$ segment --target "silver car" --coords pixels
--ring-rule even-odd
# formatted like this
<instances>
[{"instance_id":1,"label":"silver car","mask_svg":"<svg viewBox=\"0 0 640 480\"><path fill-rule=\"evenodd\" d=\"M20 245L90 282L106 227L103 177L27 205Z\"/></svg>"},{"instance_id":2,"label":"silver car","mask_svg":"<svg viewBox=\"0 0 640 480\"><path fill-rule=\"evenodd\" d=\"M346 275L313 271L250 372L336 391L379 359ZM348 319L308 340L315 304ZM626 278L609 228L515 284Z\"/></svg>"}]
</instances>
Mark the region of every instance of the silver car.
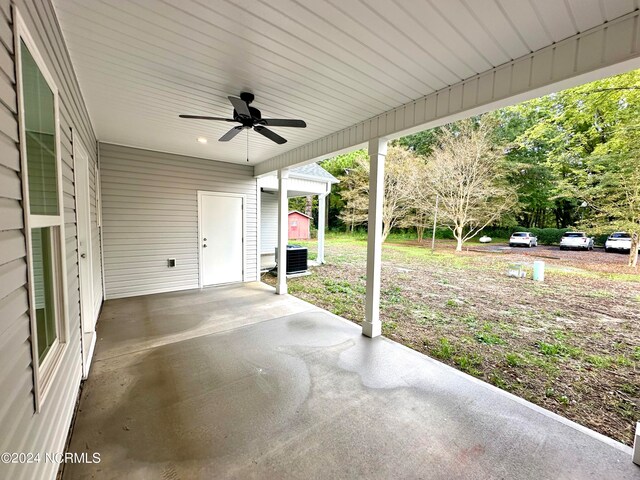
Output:
<instances>
[{"instance_id":1,"label":"silver car","mask_svg":"<svg viewBox=\"0 0 640 480\"><path fill-rule=\"evenodd\" d=\"M509 240L509 246L513 247L517 246L536 247L537 245L537 239L534 235L529 232L514 232L511 236Z\"/></svg>"}]
</instances>

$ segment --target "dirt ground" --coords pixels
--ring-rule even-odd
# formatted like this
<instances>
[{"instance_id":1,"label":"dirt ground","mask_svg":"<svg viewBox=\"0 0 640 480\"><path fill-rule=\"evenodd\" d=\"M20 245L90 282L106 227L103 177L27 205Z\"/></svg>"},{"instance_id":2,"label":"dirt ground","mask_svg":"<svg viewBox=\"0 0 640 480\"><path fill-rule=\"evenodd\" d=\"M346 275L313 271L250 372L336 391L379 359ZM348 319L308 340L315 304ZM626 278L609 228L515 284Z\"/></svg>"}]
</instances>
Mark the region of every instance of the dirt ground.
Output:
<instances>
[{"instance_id":1,"label":"dirt ground","mask_svg":"<svg viewBox=\"0 0 640 480\"><path fill-rule=\"evenodd\" d=\"M475 245L456 255L450 242L440 242L433 254L429 248L409 243L392 243L384 245L381 305L384 335L626 444L632 445L635 422L640 420L640 275L626 266L627 256L600 251L584 252L564 251L551 247L509 249L499 245ZM290 293L358 323L364 316L366 242L343 237L328 238L326 249L327 264L313 269L313 275L289 280ZM546 276L544 283L531 281L531 267L534 260L545 260ZM522 263L528 277L519 279L508 277L506 273L512 263ZM265 274L264 281L273 284L274 278ZM312 253L316 246L311 241L308 245Z\"/></svg>"}]
</instances>

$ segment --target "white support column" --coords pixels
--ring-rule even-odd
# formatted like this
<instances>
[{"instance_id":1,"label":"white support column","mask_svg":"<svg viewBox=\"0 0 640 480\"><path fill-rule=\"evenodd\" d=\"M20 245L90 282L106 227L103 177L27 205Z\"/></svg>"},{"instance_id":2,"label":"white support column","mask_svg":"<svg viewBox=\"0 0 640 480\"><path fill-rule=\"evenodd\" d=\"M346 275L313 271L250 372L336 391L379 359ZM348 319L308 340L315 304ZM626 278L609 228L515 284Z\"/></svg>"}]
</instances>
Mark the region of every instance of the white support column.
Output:
<instances>
[{"instance_id":1,"label":"white support column","mask_svg":"<svg viewBox=\"0 0 640 480\"><path fill-rule=\"evenodd\" d=\"M324 254L325 238L325 234L326 204L327 194L320 194L318 197L318 219L317 242L317 259L316 259L319 264L324 264L325 262Z\"/></svg>"},{"instance_id":2,"label":"white support column","mask_svg":"<svg viewBox=\"0 0 640 480\"><path fill-rule=\"evenodd\" d=\"M286 268L286 249L288 242L288 205L287 186L289 174L289 169L282 169L278 171L278 239L277 243L278 247L277 264L277 276L276 293L280 295L287 295Z\"/></svg>"},{"instance_id":3,"label":"white support column","mask_svg":"<svg viewBox=\"0 0 640 480\"><path fill-rule=\"evenodd\" d=\"M372 338L381 335L381 323L379 314L380 300L381 266L382 231L382 222L384 191L384 177L385 161L387 150L387 141L377 138L369 141L368 151L370 159L368 227L366 281L365 320L362 325L362 330L364 335Z\"/></svg>"},{"instance_id":4,"label":"white support column","mask_svg":"<svg viewBox=\"0 0 640 480\"><path fill-rule=\"evenodd\" d=\"M636 422L636 428L634 440L634 444L632 454L632 462L640 466L640 422Z\"/></svg>"}]
</instances>

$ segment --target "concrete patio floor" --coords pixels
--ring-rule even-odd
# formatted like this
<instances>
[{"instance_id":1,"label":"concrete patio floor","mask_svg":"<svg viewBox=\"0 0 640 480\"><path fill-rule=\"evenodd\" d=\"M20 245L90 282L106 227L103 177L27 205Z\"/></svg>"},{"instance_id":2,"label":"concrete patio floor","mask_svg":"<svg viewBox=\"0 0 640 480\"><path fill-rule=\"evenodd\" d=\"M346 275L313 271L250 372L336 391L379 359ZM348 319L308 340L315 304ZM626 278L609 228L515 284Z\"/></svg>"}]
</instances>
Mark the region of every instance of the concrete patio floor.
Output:
<instances>
[{"instance_id":1,"label":"concrete patio floor","mask_svg":"<svg viewBox=\"0 0 640 480\"><path fill-rule=\"evenodd\" d=\"M561 479L640 479L640 468L632 464L629 448L584 428L387 339L363 337L358 326L293 297L274 295L270 286L251 284L106 301L99 321L95 362L83 391L69 451L101 454L100 464L67 464L64 479L141 479L284 478Z\"/></svg>"}]
</instances>

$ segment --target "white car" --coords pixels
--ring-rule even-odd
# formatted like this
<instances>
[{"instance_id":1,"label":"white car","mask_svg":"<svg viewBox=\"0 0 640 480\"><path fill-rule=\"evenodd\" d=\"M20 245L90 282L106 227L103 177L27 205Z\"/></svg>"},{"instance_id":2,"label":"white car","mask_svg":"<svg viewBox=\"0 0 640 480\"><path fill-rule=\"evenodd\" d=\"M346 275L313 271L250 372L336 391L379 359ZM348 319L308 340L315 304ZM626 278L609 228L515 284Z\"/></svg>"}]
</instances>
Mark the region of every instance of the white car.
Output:
<instances>
[{"instance_id":1,"label":"white car","mask_svg":"<svg viewBox=\"0 0 640 480\"><path fill-rule=\"evenodd\" d=\"M593 250L594 242L593 237L588 237L585 232L566 232L562 237L560 243L560 250L572 249L576 249Z\"/></svg>"},{"instance_id":2,"label":"white car","mask_svg":"<svg viewBox=\"0 0 640 480\"><path fill-rule=\"evenodd\" d=\"M605 252L629 252L631 248L631 234L624 232L615 232L609 236L605 243ZM639 248L640 251L640 245Z\"/></svg>"},{"instance_id":3,"label":"white car","mask_svg":"<svg viewBox=\"0 0 640 480\"><path fill-rule=\"evenodd\" d=\"M516 232L511 235L509 242L509 246L513 247L517 246L536 247L537 245L537 238L532 234L528 232Z\"/></svg>"}]
</instances>

